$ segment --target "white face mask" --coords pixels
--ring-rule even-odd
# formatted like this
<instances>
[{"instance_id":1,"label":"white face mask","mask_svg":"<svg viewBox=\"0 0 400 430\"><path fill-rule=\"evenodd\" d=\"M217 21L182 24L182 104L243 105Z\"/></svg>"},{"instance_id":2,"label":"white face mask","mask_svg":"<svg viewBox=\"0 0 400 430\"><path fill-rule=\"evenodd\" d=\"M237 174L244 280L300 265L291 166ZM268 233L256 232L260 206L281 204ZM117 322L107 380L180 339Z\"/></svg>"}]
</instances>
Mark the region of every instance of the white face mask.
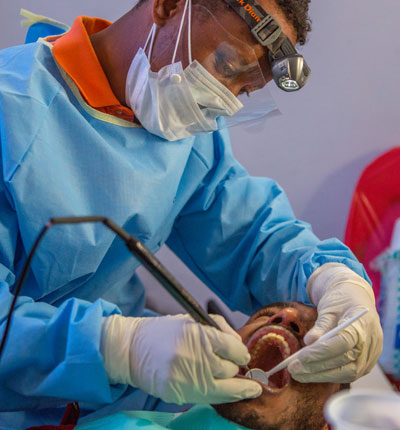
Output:
<instances>
[{"instance_id":1,"label":"white face mask","mask_svg":"<svg viewBox=\"0 0 400 430\"><path fill-rule=\"evenodd\" d=\"M187 0L183 14L171 64L164 67L157 72L151 71L150 65L151 53L157 26L153 25L144 49L140 48L133 60L129 69L126 82L126 101L142 125L150 132L171 141L189 137L202 132L210 132L218 129L216 118L220 116L232 116L243 107L242 103L222 84L215 78L197 61L191 61L190 45L191 0ZM181 62L174 63L188 4L189 6L189 66L183 70ZM146 48L150 38L149 59L145 53Z\"/></svg>"}]
</instances>

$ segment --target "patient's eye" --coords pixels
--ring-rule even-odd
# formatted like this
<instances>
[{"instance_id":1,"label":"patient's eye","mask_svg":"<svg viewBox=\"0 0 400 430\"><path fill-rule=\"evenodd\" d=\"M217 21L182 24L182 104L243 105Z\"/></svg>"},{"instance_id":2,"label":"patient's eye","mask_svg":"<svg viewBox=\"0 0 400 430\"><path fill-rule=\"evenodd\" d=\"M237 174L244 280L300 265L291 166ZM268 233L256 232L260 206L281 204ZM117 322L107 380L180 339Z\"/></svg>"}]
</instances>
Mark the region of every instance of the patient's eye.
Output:
<instances>
[{"instance_id":1,"label":"patient's eye","mask_svg":"<svg viewBox=\"0 0 400 430\"><path fill-rule=\"evenodd\" d=\"M259 312L256 316L256 320L257 319L261 317L272 317L277 312L271 309L264 309L260 311Z\"/></svg>"}]
</instances>

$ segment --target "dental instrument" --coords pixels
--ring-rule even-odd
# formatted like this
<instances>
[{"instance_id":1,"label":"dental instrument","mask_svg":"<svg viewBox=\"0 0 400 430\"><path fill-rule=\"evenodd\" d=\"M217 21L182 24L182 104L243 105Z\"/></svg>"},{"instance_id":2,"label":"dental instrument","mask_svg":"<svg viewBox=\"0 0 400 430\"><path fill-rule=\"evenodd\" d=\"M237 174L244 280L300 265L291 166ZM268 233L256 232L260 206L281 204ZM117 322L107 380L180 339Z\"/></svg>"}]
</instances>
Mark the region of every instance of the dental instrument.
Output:
<instances>
[{"instance_id":1,"label":"dental instrument","mask_svg":"<svg viewBox=\"0 0 400 430\"><path fill-rule=\"evenodd\" d=\"M285 368L299 356L302 351L302 348L287 358L271 369L267 371L257 368L249 369L245 375L245 376L263 383L263 384L268 385L269 377ZM343 329L354 323L354 322L367 313L370 309L364 308L363 310L354 316L343 322L336 327L326 333L319 338L313 345L326 341L334 336Z\"/></svg>"}]
</instances>

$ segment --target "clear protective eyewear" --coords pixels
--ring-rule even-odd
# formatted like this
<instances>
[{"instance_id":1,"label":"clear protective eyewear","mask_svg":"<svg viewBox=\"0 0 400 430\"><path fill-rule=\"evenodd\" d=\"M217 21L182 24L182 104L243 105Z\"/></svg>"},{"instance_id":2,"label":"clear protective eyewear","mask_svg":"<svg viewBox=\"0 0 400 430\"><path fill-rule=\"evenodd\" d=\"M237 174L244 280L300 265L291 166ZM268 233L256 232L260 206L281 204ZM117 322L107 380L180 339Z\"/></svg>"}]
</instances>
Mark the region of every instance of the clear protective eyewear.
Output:
<instances>
[{"instance_id":1,"label":"clear protective eyewear","mask_svg":"<svg viewBox=\"0 0 400 430\"><path fill-rule=\"evenodd\" d=\"M236 96L250 93L265 86L268 81L263 71L268 64L267 54L260 61L254 49L256 43L250 44L234 36L220 23L212 12L202 5L192 5L192 1L188 0L182 13L181 24L175 37L168 42L162 41L163 47L159 55L166 57L167 52L173 52L171 62L172 64L177 60L181 61L184 68L195 59L199 63L213 76ZM149 56L152 68L158 62L151 43L149 49ZM187 33L187 39L181 35ZM201 43L192 43L201 39ZM154 43L158 43L155 38Z\"/></svg>"},{"instance_id":2,"label":"clear protective eyewear","mask_svg":"<svg viewBox=\"0 0 400 430\"><path fill-rule=\"evenodd\" d=\"M210 30L210 36L206 43L202 44L201 48L193 51L193 55L202 65L211 74L237 97L244 107L232 116L225 116L222 125L227 127L254 124L260 120L264 120L280 113L275 101L267 85L271 77L268 56L266 52L256 52L254 46L258 43L247 42L235 36L217 19L215 15L204 6L196 5L193 9L193 17L197 18L192 20L192 40L198 40L204 32Z\"/></svg>"}]
</instances>

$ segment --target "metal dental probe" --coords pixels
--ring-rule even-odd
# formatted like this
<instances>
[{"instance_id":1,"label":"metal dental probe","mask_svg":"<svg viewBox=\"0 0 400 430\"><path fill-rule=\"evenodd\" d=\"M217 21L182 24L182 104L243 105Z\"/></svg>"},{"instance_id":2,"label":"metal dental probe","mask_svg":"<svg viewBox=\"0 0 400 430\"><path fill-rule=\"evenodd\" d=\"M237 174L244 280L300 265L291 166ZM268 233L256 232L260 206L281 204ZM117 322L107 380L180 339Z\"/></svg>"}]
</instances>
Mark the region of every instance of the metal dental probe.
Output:
<instances>
[{"instance_id":1,"label":"metal dental probe","mask_svg":"<svg viewBox=\"0 0 400 430\"><path fill-rule=\"evenodd\" d=\"M222 331L218 325L201 306L170 273L166 268L139 240L125 233L131 238L125 239L126 245L131 251L142 263L146 268L162 285L184 308L196 321L204 325L211 326L221 331ZM248 366L240 366L247 371L249 370Z\"/></svg>"},{"instance_id":2,"label":"metal dental probe","mask_svg":"<svg viewBox=\"0 0 400 430\"><path fill-rule=\"evenodd\" d=\"M285 368L299 356L302 351L302 348L290 356L268 371L257 368L249 369L245 376L263 383L268 386L268 380L270 376ZM366 308L354 316L343 322L333 329L329 331L315 341L312 345L318 344L327 340L334 336L343 329L354 323L357 320L369 311L367 308Z\"/></svg>"}]
</instances>

